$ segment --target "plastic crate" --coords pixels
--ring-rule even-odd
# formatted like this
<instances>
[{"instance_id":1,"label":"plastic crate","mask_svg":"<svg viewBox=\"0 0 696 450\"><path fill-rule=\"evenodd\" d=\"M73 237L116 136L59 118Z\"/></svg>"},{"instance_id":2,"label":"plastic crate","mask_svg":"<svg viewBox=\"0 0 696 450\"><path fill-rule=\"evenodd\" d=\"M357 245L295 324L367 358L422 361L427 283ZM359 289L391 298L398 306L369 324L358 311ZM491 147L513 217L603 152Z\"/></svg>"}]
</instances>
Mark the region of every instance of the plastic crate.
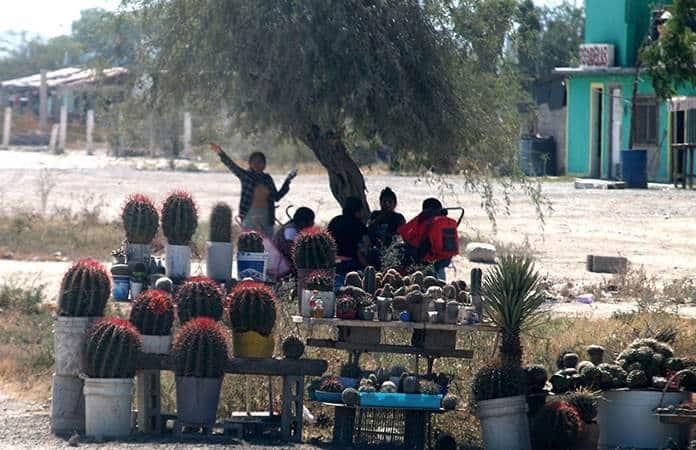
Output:
<instances>
[{"instance_id":1,"label":"plastic crate","mask_svg":"<svg viewBox=\"0 0 696 450\"><path fill-rule=\"evenodd\" d=\"M430 443L429 426L431 412L427 410L412 410L384 408L369 408L359 407L356 414L352 448L361 449L374 449L385 450L389 449L410 450L419 450L427 447Z\"/></svg>"},{"instance_id":2,"label":"plastic crate","mask_svg":"<svg viewBox=\"0 0 696 450\"><path fill-rule=\"evenodd\" d=\"M442 399L442 395L405 394L401 393L383 393L359 392L361 407L403 408L413 409L436 410L440 409Z\"/></svg>"}]
</instances>

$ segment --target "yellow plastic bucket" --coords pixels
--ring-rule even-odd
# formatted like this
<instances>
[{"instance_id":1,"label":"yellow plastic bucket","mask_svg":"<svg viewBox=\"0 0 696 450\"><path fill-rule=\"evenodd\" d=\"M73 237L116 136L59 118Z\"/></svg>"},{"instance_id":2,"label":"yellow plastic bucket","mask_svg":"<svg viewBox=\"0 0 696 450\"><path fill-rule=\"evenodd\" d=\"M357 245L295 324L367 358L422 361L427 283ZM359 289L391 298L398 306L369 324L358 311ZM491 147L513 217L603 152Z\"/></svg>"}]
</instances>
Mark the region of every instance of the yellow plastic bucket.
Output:
<instances>
[{"instance_id":1,"label":"yellow plastic bucket","mask_svg":"<svg viewBox=\"0 0 696 450\"><path fill-rule=\"evenodd\" d=\"M265 336L253 331L239 333L234 331L233 335L233 353L235 357L244 358L270 358L273 356L274 346L274 336Z\"/></svg>"}]
</instances>

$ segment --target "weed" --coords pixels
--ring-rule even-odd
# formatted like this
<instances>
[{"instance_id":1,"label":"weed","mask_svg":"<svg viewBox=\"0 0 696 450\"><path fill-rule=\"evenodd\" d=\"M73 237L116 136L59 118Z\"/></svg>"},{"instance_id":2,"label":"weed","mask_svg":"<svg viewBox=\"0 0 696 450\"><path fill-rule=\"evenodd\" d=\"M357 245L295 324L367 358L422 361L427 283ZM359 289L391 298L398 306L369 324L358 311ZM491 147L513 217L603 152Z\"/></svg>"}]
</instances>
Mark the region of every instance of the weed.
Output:
<instances>
[{"instance_id":1,"label":"weed","mask_svg":"<svg viewBox=\"0 0 696 450\"><path fill-rule=\"evenodd\" d=\"M45 284L37 284L36 280L30 280L24 277L10 275L7 279L0 284L0 308L12 310L25 314L38 314L40 306L45 296Z\"/></svg>"},{"instance_id":2,"label":"weed","mask_svg":"<svg viewBox=\"0 0 696 450\"><path fill-rule=\"evenodd\" d=\"M56 185L56 181L52 174L47 168L43 168L39 173L36 184L36 191L40 198L41 206L41 214L45 215L47 211L48 201L51 192Z\"/></svg>"}]
</instances>

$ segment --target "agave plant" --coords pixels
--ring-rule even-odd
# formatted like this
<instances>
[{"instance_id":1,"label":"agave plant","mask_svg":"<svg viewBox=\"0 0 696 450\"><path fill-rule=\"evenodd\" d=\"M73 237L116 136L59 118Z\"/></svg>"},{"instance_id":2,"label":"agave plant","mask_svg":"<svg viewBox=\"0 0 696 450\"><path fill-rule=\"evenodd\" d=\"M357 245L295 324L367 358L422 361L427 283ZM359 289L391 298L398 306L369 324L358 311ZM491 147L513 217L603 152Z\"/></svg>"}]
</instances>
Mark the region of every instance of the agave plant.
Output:
<instances>
[{"instance_id":1,"label":"agave plant","mask_svg":"<svg viewBox=\"0 0 696 450\"><path fill-rule=\"evenodd\" d=\"M533 262L530 258L515 256L505 256L500 259L499 264L489 271L482 284L483 302L485 314L499 328L502 335L500 353L502 362L521 366L522 350L520 336L521 332L538 325L543 316L543 312L540 308L544 302L544 297L540 287L541 277L535 269Z\"/></svg>"}]
</instances>

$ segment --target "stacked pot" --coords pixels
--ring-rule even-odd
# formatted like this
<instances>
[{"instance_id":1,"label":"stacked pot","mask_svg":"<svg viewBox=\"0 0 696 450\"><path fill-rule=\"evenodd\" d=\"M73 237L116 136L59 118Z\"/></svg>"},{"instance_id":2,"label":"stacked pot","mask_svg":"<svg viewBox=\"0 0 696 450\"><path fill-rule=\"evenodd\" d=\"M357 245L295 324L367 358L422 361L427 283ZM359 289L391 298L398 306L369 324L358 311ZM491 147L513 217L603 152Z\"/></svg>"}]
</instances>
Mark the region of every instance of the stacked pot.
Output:
<instances>
[{"instance_id":1,"label":"stacked pot","mask_svg":"<svg viewBox=\"0 0 696 450\"><path fill-rule=\"evenodd\" d=\"M163 233L167 239L165 262L167 276L176 282L189 277L191 269L191 251L190 244L198 224L197 208L189 193L182 191L175 191L168 196L163 205L161 215Z\"/></svg>"},{"instance_id":2,"label":"stacked pot","mask_svg":"<svg viewBox=\"0 0 696 450\"><path fill-rule=\"evenodd\" d=\"M232 212L231 208L226 204L221 202L215 205L210 216L210 229L209 240L207 243L207 257L206 272L208 277L218 282L227 282L231 277L233 258L233 249L231 240L232 230L231 222Z\"/></svg>"},{"instance_id":3,"label":"stacked pot","mask_svg":"<svg viewBox=\"0 0 696 450\"><path fill-rule=\"evenodd\" d=\"M311 315L311 309L309 305L309 301L315 289L306 289L306 284L310 276L314 278L321 277L331 281L335 280L336 244L329 232L317 227L301 232L296 239L293 248L293 257L295 266L297 270L297 281L298 309L302 315L307 317ZM324 313L326 317L334 317L334 304L333 286L313 286L313 288L319 287L323 290L329 288L324 292L319 292L323 301L329 301L330 305L324 305Z\"/></svg>"}]
</instances>

